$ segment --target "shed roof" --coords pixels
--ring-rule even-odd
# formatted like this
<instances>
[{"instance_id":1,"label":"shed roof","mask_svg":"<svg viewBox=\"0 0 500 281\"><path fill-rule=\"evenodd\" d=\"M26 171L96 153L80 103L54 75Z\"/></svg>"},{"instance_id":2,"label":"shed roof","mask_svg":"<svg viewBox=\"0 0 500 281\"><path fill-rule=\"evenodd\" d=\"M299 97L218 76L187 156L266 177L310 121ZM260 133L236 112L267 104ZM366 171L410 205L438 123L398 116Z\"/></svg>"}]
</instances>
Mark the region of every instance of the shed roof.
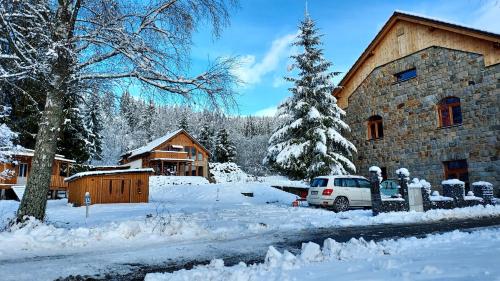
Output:
<instances>
[{"instance_id":1,"label":"shed roof","mask_svg":"<svg viewBox=\"0 0 500 281\"><path fill-rule=\"evenodd\" d=\"M81 172L64 179L65 182L70 182L80 178L88 176L103 175L125 174L130 173L152 173L155 171L151 168L146 168L142 169L137 169L117 170L96 171Z\"/></svg>"}]
</instances>

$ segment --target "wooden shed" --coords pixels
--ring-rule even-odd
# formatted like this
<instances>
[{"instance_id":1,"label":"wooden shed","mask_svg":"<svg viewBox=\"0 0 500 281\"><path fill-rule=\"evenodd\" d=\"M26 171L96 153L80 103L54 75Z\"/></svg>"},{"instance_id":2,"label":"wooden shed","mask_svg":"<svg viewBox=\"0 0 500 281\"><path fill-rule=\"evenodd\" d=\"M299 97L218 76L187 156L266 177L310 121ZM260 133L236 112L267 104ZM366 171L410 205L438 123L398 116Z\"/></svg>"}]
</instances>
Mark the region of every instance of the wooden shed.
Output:
<instances>
[{"instance_id":1,"label":"wooden shed","mask_svg":"<svg viewBox=\"0 0 500 281\"><path fill-rule=\"evenodd\" d=\"M155 170L147 168L145 169L111 170L103 171L82 172L65 179L68 184L68 202L79 206L84 205L84 197L86 192L89 192L91 197L91 204L120 203L137 203L148 202L149 194L149 177Z\"/></svg>"}]
</instances>

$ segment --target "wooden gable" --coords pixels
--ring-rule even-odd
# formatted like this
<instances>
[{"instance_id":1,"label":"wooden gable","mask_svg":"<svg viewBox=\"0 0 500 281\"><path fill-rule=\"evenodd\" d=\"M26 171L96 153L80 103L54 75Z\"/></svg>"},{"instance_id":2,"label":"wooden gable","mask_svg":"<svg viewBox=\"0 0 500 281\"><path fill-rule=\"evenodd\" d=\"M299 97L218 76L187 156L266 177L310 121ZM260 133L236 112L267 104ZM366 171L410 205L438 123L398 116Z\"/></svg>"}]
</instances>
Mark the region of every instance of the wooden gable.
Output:
<instances>
[{"instance_id":1,"label":"wooden gable","mask_svg":"<svg viewBox=\"0 0 500 281\"><path fill-rule=\"evenodd\" d=\"M436 46L476 53L483 55L485 66L488 66L500 63L500 35L468 28L418 16L395 12L349 71L344 77L339 84L340 88L337 89L332 93L337 97L339 106L345 109L348 105L348 98L375 68L429 47Z\"/></svg>"}]
</instances>

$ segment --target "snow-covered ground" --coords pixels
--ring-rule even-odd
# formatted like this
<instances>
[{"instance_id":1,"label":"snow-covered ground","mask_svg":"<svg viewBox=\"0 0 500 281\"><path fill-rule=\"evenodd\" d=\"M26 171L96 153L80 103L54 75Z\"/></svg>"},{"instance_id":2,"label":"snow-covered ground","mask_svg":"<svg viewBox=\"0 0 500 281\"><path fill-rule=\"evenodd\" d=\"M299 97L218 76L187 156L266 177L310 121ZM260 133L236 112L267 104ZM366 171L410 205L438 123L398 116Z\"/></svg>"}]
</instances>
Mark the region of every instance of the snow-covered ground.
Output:
<instances>
[{"instance_id":1,"label":"snow-covered ground","mask_svg":"<svg viewBox=\"0 0 500 281\"><path fill-rule=\"evenodd\" d=\"M310 242L302 245L302 250L300 254L294 255L286 251L282 253L271 246L268 251L264 263L249 265L243 263L230 267L225 267L223 260L215 259L208 265L195 267L191 270L183 270L171 273L153 273L146 276L145 281L174 281L178 280L203 281L229 281L314 280L450 280L500 280L500 268L498 264L500 253L500 228L479 230L470 233L455 231L443 234L429 235L424 238L405 238L397 240L388 240L377 242L368 242L362 239L353 239L345 243L339 243L331 239L325 240L323 246Z\"/></svg>"},{"instance_id":2,"label":"snow-covered ground","mask_svg":"<svg viewBox=\"0 0 500 281\"><path fill-rule=\"evenodd\" d=\"M15 260L25 260L43 256L57 256L89 255L89 261L85 266L66 267L59 272L44 271L48 279L62 275L94 271L118 260L124 262L149 262L156 258L147 251L159 251L160 247L182 244L195 244L206 245L220 241L233 241L235 247L240 247L242 237L269 237L276 233L287 233L303 229L320 227L365 225L389 223L403 223L428 222L455 218L459 219L492 216L500 216L500 206L474 207L452 210L434 210L423 213L412 212L404 213L385 213L373 218L370 210L355 210L342 213L335 213L326 210L303 207L290 207L296 196L271 187L268 182L255 182L212 184L197 182L184 183L174 182L168 177L152 177L150 191L150 203L91 205L90 210L90 217L85 220L85 207L72 207L64 200L52 200L48 202L46 223L33 222L23 228L14 227L7 231L0 232L0 271L2 271L2 263L7 264ZM14 201L0 201L0 229L5 229L8 219L13 217L19 203ZM116 253L130 248L140 252L133 255L113 255L111 260L99 261L91 256L98 253ZM157 253L160 259L164 257L165 252ZM245 196L241 193L253 193L253 197ZM8 266L9 270L14 274L13 266Z\"/></svg>"}]
</instances>

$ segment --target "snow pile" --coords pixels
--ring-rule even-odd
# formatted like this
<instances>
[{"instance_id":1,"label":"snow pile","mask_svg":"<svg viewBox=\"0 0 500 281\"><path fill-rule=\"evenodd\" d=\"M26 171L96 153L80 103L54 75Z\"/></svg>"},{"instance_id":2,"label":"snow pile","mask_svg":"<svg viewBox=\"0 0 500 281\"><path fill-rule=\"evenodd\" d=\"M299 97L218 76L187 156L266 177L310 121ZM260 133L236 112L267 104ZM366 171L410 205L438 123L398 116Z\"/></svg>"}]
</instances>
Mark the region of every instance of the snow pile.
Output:
<instances>
[{"instance_id":1,"label":"snow pile","mask_svg":"<svg viewBox=\"0 0 500 281\"><path fill-rule=\"evenodd\" d=\"M494 186L489 182L483 181L480 181L472 183L473 186L486 186L490 187Z\"/></svg>"},{"instance_id":2,"label":"snow pile","mask_svg":"<svg viewBox=\"0 0 500 281\"><path fill-rule=\"evenodd\" d=\"M230 162L225 163L209 163L209 172L216 182L216 183L237 182L244 182L248 180L248 175L237 166L237 164Z\"/></svg>"},{"instance_id":3,"label":"snow pile","mask_svg":"<svg viewBox=\"0 0 500 281\"><path fill-rule=\"evenodd\" d=\"M401 168L396 170L396 175L403 175L404 177L409 179L410 174L407 168Z\"/></svg>"},{"instance_id":4,"label":"snow pile","mask_svg":"<svg viewBox=\"0 0 500 281\"><path fill-rule=\"evenodd\" d=\"M149 180L150 184L150 187L166 186L175 185L202 185L207 184L209 183L207 179L203 177L199 176L150 176Z\"/></svg>"},{"instance_id":5,"label":"snow pile","mask_svg":"<svg viewBox=\"0 0 500 281\"><path fill-rule=\"evenodd\" d=\"M15 225L6 231L0 233L0 241L2 241L2 246L0 249L0 260L15 252L26 251L54 250L55 245L60 249L66 249L73 250L74 248L119 246L126 243L141 242L145 240L152 241L165 241L179 239L193 239L208 235L208 231L192 221L186 219L181 216L169 214L152 214L141 221L128 221L117 223L113 222L92 228L82 227L68 229L44 223L34 219L29 220L22 228L21 225Z\"/></svg>"},{"instance_id":6,"label":"snow pile","mask_svg":"<svg viewBox=\"0 0 500 281\"><path fill-rule=\"evenodd\" d=\"M380 183L383 179L382 174L382 170L377 166L372 166L369 168L369 172L375 172L377 175Z\"/></svg>"},{"instance_id":7,"label":"snow pile","mask_svg":"<svg viewBox=\"0 0 500 281\"><path fill-rule=\"evenodd\" d=\"M429 194L431 190L431 184L425 180L423 179L413 178L412 182L409 184L408 185L409 188L425 188Z\"/></svg>"},{"instance_id":8,"label":"snow pile","mask_svg":"<svg viewBox=\"0 0 500 281\"><path fill-rule=\"evenodd\" d=\"M466 184L464 182L457 179L450 179L442 181L442 185L462 185Z\"/></svg>"},{"instance_id":9,"label":"snow pile","mask_svg":"<svg viewBox=\"0 0 500 281\"><path fill-rule=\"evenodd\" d=\"M171 273L153 273L146 276L145 281L176 280L213 280L221 281L250 280L254 281L263 280L330 280L332 276L343 277L338 280L401 280L402 275L407 280L453 280L460 276L459 280L483 280L489 276L498 276L500 269L496 264L496 257L500 254L500 250L497 246L500 241L500 231L499 228L476 231L471 233L455 231L443 234L429 235L425 238L405 238L397 240L388 240L377 242L354 238L344 243L339 243L332 239L325 239L322 248L317 244L311 242L303 244L300 254L294 255L286 250L282 253L270 246L263 263L248 265L241 262L233 267L224 267L224 260L214 259L209 265L198 266L191 270L183 270Z\"/></svg>"}]
</instances>

